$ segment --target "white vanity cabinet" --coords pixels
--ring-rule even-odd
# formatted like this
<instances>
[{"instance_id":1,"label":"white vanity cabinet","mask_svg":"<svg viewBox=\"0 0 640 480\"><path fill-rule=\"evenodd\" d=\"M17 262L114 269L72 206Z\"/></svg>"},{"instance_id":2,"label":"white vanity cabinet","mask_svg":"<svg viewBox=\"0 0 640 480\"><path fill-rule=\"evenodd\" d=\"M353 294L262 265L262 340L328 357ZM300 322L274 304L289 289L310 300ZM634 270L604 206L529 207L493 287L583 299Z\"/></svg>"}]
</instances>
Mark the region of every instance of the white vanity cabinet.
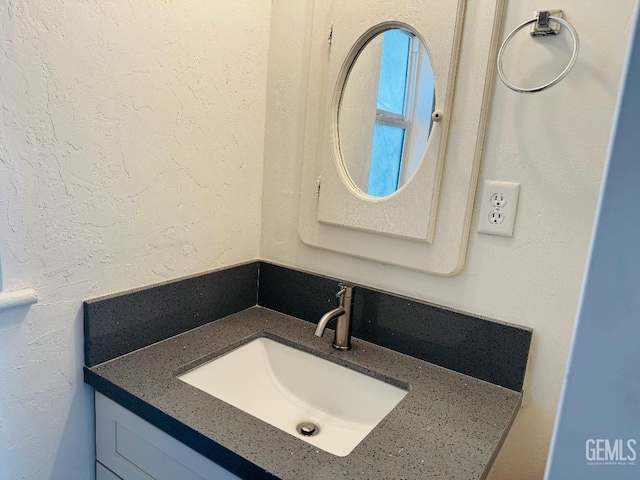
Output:
<instances>
[{"instance_id":1,"label":"white vanity cabinet","mask_svg":"<svg viewBox=\"0 0 640 480\"><path fill-rule=\"evenodd\" d=\"M164 480L234 480L240 478L180 442L96 391L95 397L96 431L96 480L147 480L151 479Z\"/></svg>"}]
</instances>

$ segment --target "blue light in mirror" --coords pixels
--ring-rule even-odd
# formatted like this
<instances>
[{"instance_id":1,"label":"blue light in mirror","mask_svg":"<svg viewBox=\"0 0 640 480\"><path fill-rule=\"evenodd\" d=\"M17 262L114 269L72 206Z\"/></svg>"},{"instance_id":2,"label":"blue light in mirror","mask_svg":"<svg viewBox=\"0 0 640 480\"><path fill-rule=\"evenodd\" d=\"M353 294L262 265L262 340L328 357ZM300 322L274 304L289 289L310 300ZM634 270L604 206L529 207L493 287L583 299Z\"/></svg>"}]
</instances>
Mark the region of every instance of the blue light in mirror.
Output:
<instances>
[{"instance_id":1,"label":"blue light in mirror","mask_svg":"<svg viewBox=\"0 0 640 480\"><path fill-rule=\"evenodd\" d=\"M377 102L378 109L387 111L402 115L405 113L405 100L407 80L407 73L409 61L411 38L410 34L400 29L392 29L384 32Z\"/></svg>"},{"instance_id":2,"label":"blue light in mirror","mask_svg":"<svg viewBox=\"0 0 640 480\"><path fill-rule=\"evenodd\" d=\"M380 65L380 72L377 97L377 110L381 111L404 115L405 111L408 75L412 35L400 29L392 29L384 32ZM398 188L398 184L402 159L406 129L396 126L376 123L373 137L371 165L369 174L368 195L383 197L394 193Z\"/></svg>"},{"instance_id":3,"label":"blue light in mirror","mask_svg":"<svg viewBox=\"0 0 640 480\"><path fill-rule=\"evenodd\" d=\"M404 141L405 129L393 126L380 124L376 124L374 132L371 165L368 186L368 194L374 196L382 197L394 193L397 189Z\"/></svg>"}]
</instances>

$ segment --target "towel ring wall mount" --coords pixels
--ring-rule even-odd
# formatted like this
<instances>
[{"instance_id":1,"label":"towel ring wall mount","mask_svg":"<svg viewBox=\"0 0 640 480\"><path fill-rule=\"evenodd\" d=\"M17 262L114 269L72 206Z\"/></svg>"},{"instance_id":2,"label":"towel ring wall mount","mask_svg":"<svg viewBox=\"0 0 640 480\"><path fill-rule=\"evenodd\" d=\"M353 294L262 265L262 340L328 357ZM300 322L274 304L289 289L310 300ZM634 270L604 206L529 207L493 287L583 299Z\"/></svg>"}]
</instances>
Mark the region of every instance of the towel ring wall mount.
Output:
<instances>
[{"instance_id":1,"label":"towel ring wall mount","mask_svg":"<svg viewBox=\"0 0 640 480\"><path fill-rule=\"evenodd\" d=\"M509 88L519 93L533 93L542 91L556 84L564 78L573 67L577 59L579 48L579 39L577 33L571 24L562 18L563 14L562 10L545 11L535 12L535 17L522 23L512 30L502 43L497 56L497 68L499 76L503 83ZM529 25L532 25L530 35L534 37L541 36L555 35L559 34L562 26L564 26L571 36L573 41L573 49L571 58L568 64L562 72L553 80L543 85L532 88L525 88L516 86L507 79L504 73L502 61L505 49L509 41L522 29Z\"/></svg>"}]
</instances>

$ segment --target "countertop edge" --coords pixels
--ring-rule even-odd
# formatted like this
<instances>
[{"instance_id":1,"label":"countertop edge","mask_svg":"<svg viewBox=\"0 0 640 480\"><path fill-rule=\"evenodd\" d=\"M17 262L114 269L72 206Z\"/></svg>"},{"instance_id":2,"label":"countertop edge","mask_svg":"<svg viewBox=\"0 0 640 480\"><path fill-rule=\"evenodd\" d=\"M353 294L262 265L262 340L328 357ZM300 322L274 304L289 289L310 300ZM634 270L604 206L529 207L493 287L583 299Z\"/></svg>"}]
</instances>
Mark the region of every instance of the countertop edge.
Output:
<instances>
[{"instance_id":1,"label":"countertop edge","mask_svg":"<svg viewBox=\"0 0 640 480\"><path fill-rule=\"evenodd\" d=\"M519 392L520 396L517 404L513 410L510 420L505 428L496 448L493 453L484 471L480 480L485 480L487 477L497 457L500 452L505 441L522 406L523 392Z\"/></svg>"}]
</instances>

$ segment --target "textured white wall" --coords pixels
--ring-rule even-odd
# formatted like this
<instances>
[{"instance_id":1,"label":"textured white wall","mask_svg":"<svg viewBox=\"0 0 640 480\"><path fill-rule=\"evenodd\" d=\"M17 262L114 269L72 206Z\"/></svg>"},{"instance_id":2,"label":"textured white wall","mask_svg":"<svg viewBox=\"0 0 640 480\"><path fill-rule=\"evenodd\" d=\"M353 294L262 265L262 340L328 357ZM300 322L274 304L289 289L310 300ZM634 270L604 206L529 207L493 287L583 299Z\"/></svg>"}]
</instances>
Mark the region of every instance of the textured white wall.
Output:
<instances>
[{"instance_id":1,"label":"textured white wall","mask_svg":"<svg viewBox=\"0 0 640 480\"><path fill-rule=\"evenodd\" d=\"M94 451L91 389L82 384L82 299L255 258L259 253L266 83L270 3L257 0L197 0L88 2L76 0L19 0L3 3L0 14L0 250L4 291L30 286L38 290L39 304L0 313L0 479L86 479L92 476Z\"/></svg>"},{"instance_id":2,"label":"textured white wall","mask_svg":"<svg viewBox=\"0 0 640 480\"><path fill-rule=\"evenodd\" d=\"M522 182L514 239L477 235L477 204L466 268L454 278L443 278L374 263L307 247L297 237L300 180L302 171L306 94L308 34L310 27L311 1L274 0L271 31L261 253L266 259L359 282L477 314L533 327L534 335L526 383L524 405L490 475L493 480L541 479L561 388L591 232L628 38L634 0L621 0L603 16L601 0L567 0L561 5L569 21L576 27L582 41L581 56L570 76L547 92L526 96L513 93L501 84L495 86L480 178ZM570 45L566 35L536 42L523 33L515 39L505 61L506 73L515 81L530 84L554 77L568 60ZM503 35L529 17L539 4L530 0L507 3ZM553 72L542 69L548 64Z\"/></svg>"}]
</instances>

